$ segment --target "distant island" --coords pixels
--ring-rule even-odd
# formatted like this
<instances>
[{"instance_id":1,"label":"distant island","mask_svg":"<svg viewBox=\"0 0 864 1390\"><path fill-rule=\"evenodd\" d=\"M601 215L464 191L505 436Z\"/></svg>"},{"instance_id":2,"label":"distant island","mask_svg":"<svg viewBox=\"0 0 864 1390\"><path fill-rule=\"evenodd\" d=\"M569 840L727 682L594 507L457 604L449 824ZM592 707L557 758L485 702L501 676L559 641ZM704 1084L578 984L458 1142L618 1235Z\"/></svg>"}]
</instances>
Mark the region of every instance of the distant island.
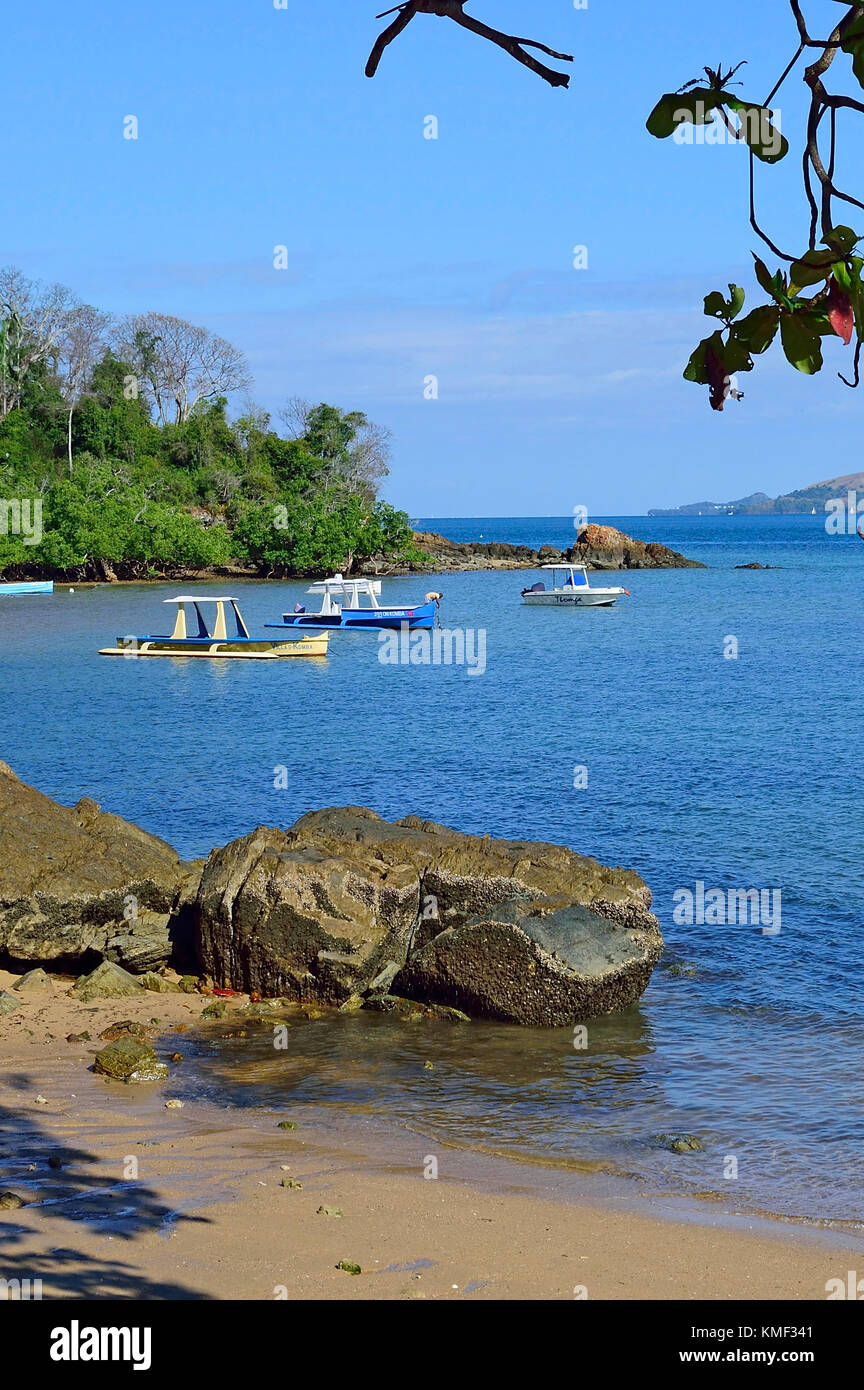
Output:
<instances>
[{"instance_id":1,"label":"distant island","mask_svg":"<svg viewBox=\"0 0 864 1390\"><path fill-rule=\"evenodd\" d=\"M845 495L848 491L864 490L864 472L859 472L816 483L773 499L763 492L757 492L746 497L727 502L713 502L707 501L688 504L675 508L657 508L649 510L648 515L654 517L783 514L805 514L823 512L826 500Z\"/></svg>"}]
</instances>

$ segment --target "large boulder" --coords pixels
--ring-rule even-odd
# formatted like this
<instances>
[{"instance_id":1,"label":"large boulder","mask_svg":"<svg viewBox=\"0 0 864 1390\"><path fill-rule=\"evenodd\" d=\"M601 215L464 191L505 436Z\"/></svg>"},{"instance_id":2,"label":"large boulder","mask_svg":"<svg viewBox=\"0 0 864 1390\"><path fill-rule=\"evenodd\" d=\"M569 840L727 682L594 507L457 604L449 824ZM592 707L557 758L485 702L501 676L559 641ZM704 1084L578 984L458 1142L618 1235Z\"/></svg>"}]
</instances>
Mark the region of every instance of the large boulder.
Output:
<instances>
[{"instance_id":1,"label":"large boulder","mask_svg":"<svg viewBox=\"0 0 864 1390\"><path fill-rule=\"evenodd\" d=\"M642 993L663 947L648 888L635 872L612 868L553 844L472 837L411 815L391 824L364 807L308 813L288 831L261 828L211 855L202 874L196 905L197 944L202 967L221 985L309 1001L339 1003L381 988L381 977L393 981L391 993L463 1009L466 1013L526 1023L566 1023L629 1005ZM393 980L393 964L403 967Z\"/></svg>"},{"instance_id":2,"label":"large boulder","mask_svg":"<svg viewBox=\"0 0 864 1390\"><path fill-rule=\"evenodd\" d=\"M620 1010L632 1004L645 990L663 945L658 928L644 911L622 912L618 921L576 904L546 914L542 905L512 899L457 926L444 930L411 956L392 988L413 998L454 1006L471 1015L538 1026L564 1025Z\"/></svg>"},{"instance_id":3,"label":"large boulder","mask_svg":"<svg viewBox=\"0 0 864 1390\"><path fill-rule=\"evenodd\" d=\"M655 542L647 543L629 536L613 527L591 523L579 531L575 546L567 552L568 562L586 565L588 569L611 570L674 568L706 568L701 562L692 560L662 544Z\"/></svg>"},{"instance_id":4,"label":"large boulder","mask_svg":"<svg viewBox=\"0 0 864 1390\"><path fill-rule=\"evenodd\" d=\"M85 797L73 807L64 806L23 783L6 764L0 763L0 961L14 968L38 962L69 968L102 954L136 970L146 970L171 956L177 927L184 920L178 906L197 882L196 866L184 863L167 843L114 815L101 812L97 803Z\"/></svg>"}]
</instances>

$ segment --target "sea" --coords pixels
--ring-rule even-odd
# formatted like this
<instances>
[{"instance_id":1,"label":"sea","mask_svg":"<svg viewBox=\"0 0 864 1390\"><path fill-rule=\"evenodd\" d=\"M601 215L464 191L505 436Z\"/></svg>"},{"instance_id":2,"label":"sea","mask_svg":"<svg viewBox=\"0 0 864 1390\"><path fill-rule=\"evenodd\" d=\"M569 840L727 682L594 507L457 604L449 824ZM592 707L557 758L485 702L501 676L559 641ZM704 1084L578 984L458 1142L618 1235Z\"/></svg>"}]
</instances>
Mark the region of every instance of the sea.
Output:
<instances>
[{"instance_id":1,"label":"sea","mask_svg":"<svg viewBox=\"0 0 864 1390\"><path fill-rule=\"evenodd\" d=\"M200 856L261 824L286 827L308 809L353 804L393 818L413 813L472 833L550 841L639 872L650 887L668 948L642 1000L627 1012L590 1022L586 1035L489 1023L409 1026L381 1016L324 1017L292 1028L290 1052L276 1057L268 1038L202 1043L186 1074L190 1092L234 1108L290 1104L292 1113L353 1117L428 1140L541 1164L618 1172L650 1192L712 1197L730 1211L826 1222L864 1222L864 739L864 544L854 535L828 535L824 515L746 517L593 517L647 541L661 541L707 567L592 577L628 587L631 595L609 610L528 609L519 592L540 575L497 571L385 580L386 597L400 603L440 588L442 623L471 635L474 665L387 662L376 634L336 633L327 660L275 663L108 659L96 653L122 636L171 630L162 603L178 586L58 587L53 596L0 597L2 756L25 781L67 804L84 795L170 841L186 857ZM416 518L416 525L454 538L566 547L574 540L573 518ZM242 582L233 587L252 633L305 598L302 582ZM759 893L759 920L737 921L728 893ZM670 1137L695 1136L700 1148L677 1153ZM184 591L220 592L220 585L184 582Z\"/></svg>"}]
</instances>

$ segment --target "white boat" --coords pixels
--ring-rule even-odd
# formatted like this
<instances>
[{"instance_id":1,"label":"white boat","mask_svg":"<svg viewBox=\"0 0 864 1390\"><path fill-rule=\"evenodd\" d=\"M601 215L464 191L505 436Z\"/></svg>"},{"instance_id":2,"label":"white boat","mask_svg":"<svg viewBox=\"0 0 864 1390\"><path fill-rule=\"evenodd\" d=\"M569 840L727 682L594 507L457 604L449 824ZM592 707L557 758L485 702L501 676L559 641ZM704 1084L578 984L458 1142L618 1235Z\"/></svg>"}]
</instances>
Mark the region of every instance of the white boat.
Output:
<instances>
[{"instance_id":1,"label":"white boat","mask_svg":"<svg viewBox=\"0 0 864 1390\"><path fill-rule=\"evenodd\" d=\"M577 607L613 606L622 595L630 596L629 590L621 587L590 587L587 570L585 565L549 564L541 567L544 571L551 571L551 582L549 586L542 582L522 591L523 603L529 606Z\"/></svg>"}]
</instances>

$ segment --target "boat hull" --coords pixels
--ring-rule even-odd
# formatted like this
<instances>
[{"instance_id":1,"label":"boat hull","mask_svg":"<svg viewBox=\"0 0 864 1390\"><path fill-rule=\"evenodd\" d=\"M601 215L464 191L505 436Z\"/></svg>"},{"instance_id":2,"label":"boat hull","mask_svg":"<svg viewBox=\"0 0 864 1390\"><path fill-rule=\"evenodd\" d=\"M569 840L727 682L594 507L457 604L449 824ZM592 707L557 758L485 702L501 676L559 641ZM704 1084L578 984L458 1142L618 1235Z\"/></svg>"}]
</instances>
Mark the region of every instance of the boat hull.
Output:
<instances>
[{"instance_id":1,"label":"boat hull","mask_svg":"<svg viewBox=\"0 0 864 1390\"><path fill-rule=\"evenodd\" d=\"M325 632L335 630L359 630L374 631L400 629L406 624L412 630L433 628L437 610L435 601L413 607L368 609L343 609L335 614L289 613L283 614L283 622L264 624L268 628L302 629Z\"/></svg>"},{"instance_id":2,"label":"boat hull","mask_svg":"<svg viewBox=\"0 0 864 1390\"><path fill-rule=\"evenodd\" d=\"M580 592L568 594L558 592L530 593L523 596L523 602L528 606L539 606L577 608L607 606L613 606L623 594L623 590L588 589Z\"/></svg>"},{"instance_id":3,"label":"boat hull","mask_svg":"<svg viewBox=\"0 0 864 1390\"><path fill-rule=\"evenodd\" d=\"M129 657L185 657L219 659L280 660L293 657L326 657L328 653L329 634L284 642L247 640L224 640L202 639L175 640L157 637L131 638L117 638L117 647L101 649L99 654Z\"/></svg>"},{"instance_id":4,"label":"boat hull","mask_svg":"<svg viewBox=\"0 0 864 1390\"><path fill-rule=\"evenodd\" d=\"M54 593L54 581L23 581L21 582L0 583L0 595L39 594Z\"/></svg>"}]
</instances>

